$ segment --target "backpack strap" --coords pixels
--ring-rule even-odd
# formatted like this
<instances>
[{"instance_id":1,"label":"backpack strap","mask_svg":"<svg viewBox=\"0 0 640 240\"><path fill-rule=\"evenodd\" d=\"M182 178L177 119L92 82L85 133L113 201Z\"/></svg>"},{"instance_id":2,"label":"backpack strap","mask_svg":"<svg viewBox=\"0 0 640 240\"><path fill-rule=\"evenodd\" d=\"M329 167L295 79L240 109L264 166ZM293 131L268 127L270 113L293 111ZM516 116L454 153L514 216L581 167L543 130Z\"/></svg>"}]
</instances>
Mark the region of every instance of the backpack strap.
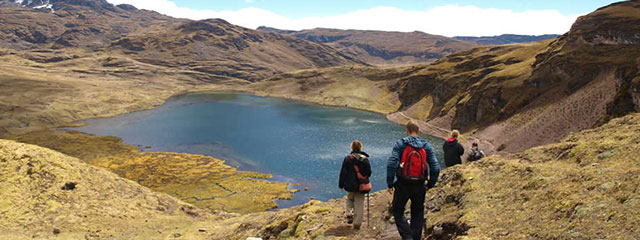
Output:
<instances>
[{"instance_id":1,"label":"backpack strap","mask_svg":"<svg viewBox=\"0 0 640 240\"><path fill-rule=\"evenodd\" d=\"M357 176L358 179L362 180L366 180L369 178L364 176L360 173L359 168L357 165L357 164L354 164L354 168L356 172Z\"/></svg>"}]
</instances>

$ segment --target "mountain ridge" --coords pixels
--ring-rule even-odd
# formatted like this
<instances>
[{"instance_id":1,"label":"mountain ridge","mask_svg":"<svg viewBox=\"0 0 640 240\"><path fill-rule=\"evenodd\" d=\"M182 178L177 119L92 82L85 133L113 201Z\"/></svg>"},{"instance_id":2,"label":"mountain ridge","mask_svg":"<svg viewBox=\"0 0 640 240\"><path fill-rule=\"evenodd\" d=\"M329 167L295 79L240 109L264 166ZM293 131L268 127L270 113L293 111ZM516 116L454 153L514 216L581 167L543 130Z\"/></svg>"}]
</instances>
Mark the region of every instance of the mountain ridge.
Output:
<instances>
[{"instance_id":1,"label":"mountain ridge","mask_svg":"<svg viewBox=\"0 0 640 240\"><path fill-rule=\"evenodd\" d=\"M470 49L476 45L471 42L460 41L442 36L425 33L417 31L411 32L398 32L367 30L345 30L325 28L319 28L297 31L283 30L262 26L257 29L257 30L292 36L319 43L326 44L336 49L345 54L357 57L369 63L382 66L389 65L401 65L430 62L434 61L447 55L458 51Z\"/></svg>"},{"instance_id":2,"label":"mountain ridge","mask_svg":"<svg viewBox=\"0 0 640 240\"><path fill-rule=\"evenodd\" d=\"M598 126L612 117L617 117L640 110L640 94L638 84L638 37L633 34L638 23L640 14L637 0L614 4L579 18L568 33L554 39L531 43L480 47L450 55L431 64L391 69L384 69L388 73L375 77L366 74L377 70L368 68L351 71L349 67L319 70L311 70L279 75L252 86L258 94L306 100L341 106L347 105L385 113L393 113L388 117L399 122L407 121L405 115L426 123L429 129L459 129L475 138L487 140L491 147L510 152L519 152L532 147L558 141L571 133ZM341 78L357 81L362 85L359 98L345 99L345 93L330 87L347 84ZM381 108L372 103L384 95L386 106Z\"/></svg>"}]
</instances>

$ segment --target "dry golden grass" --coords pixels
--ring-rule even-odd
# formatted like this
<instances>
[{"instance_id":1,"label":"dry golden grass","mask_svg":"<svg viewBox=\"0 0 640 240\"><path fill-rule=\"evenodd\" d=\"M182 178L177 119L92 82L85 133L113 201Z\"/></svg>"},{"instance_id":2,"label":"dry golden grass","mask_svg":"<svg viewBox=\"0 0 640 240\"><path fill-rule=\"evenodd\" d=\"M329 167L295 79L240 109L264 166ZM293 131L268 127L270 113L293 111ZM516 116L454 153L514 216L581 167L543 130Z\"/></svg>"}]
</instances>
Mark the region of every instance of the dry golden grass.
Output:
<instances>
[{"instance_id":1,"label":"dry golden grass","mask_svg":"<svg viewBox=\"0 0 640 240\"><path fill-rule=\"evenodd\" d=\"M156 191L168 194L181 200L192 204L197 207L215 212L247 213L264 211L277 207L275 199L291 199L292 194L288 189L288 184L269 181L272 175L249 172L241 172L227 165L221 160L206 156L180 153L139 152L137 147L123 144L121 138L111 137L92 136L77 132L47 131L38 131L16 137L17 141L43 146L80 159L92 165L106 169Z\"/></svg>"},{"instance_id":2,"label":"dry golden grass","mask_svg":"<svg viewBox=\"0 0 640 240\"><path fill-rule=\"evenodd\" d=\"M468 238L552 239L634 239L640 237L640 233L634 226L640 223L640 199L638 193L640 159L634 153L640 149L640 114L633 114L626 117L614 120L604 126L572 135L561 142L528 150L521 154L504 157L492 157L479 162L446 170L441 187L430 194L434 203L430 215L430 226L454 226L464 231Z\"/></svg>"}]
</instances>

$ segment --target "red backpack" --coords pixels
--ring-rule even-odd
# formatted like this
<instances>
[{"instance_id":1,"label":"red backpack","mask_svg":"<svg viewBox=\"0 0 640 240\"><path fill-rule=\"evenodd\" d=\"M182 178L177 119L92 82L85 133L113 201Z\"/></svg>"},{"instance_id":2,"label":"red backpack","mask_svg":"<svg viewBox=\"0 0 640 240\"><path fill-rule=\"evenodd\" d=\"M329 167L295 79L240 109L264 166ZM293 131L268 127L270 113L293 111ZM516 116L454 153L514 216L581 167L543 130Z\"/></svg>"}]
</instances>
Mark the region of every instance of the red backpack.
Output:
<instances>
[{"instance_id":1,"label":"red backpack","mask_svg":"<svg viewBox=\"0 0 640 240\"><path fill-rule=\"evenodd\" d=\"M408 144L403 153L398 171L398 175L399 179L410 182L422 182L426 180L425 171L427 168L426 156L426 152L424 148L417 150L413 147Z\"/></svg>"}]
</instances>

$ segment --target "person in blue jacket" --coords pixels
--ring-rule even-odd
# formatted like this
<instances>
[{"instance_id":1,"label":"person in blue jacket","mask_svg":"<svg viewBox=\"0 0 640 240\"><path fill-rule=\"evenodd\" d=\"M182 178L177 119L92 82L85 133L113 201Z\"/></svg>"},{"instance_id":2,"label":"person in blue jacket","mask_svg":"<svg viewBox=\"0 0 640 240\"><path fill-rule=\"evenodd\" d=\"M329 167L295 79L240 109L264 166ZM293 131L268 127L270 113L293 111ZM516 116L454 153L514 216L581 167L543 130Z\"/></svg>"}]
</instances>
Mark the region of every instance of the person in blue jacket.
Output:
<instances>
[{"instance_id":1,"label":"person in blue jacket","mask_svg":"<svg viewBox=\"0 0 640 240\"><path fill-rule=\"evenodd\" d=\"M430 143L418 137L419 131L419 126L414 123L410 122L406 126L406 130L407 136L396 142L392 152L391 156L388 160L387 169L387 179L388 191L393 194L392 210L397 228L403 240L408 239L420 240L422 236L422 227L424 223L424 206L426 191L434 187L438 179L440 168L439 164L432 147ZM398 170L405 150L409 145L418 151L424 148L426 155L426 159L428 167L424 175L425 179L417 182L413 182L403 181ZM411 217L410 226L404 215L405 207L408 200L411 200Z\"/></svg>"}]
</instances>

